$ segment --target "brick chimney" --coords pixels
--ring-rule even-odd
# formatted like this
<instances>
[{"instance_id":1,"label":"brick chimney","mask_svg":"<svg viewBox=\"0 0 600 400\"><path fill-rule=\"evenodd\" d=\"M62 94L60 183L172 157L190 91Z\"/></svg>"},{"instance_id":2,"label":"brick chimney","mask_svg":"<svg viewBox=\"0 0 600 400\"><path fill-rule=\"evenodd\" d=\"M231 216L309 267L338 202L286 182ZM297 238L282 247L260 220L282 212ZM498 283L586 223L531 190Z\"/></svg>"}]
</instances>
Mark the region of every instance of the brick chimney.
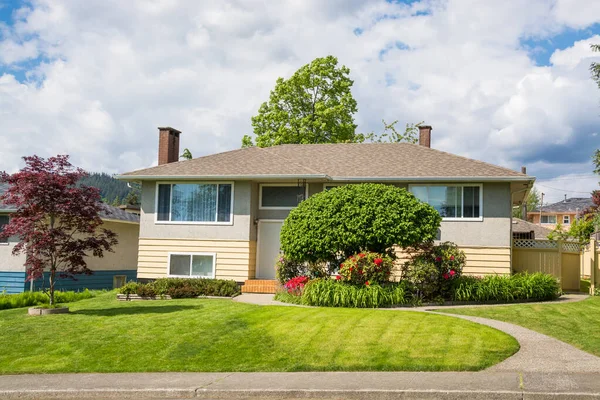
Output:
<instances>
[{"instance_id":1,"label":"brick chimney","mask_svg":"<svg viewBox=\"0 0 600 400\"><path fill-rule=\"evenodd\" d=\"M431 146L431 135L432 127L428 125L422 125L420 126L419 127L419 145L424 146L430 148Z\"/></svg>"},{"instance_id":2,"label":"brick chimney","mask_svg":"<svg viewBox=\"0 0 600 400\"><path fill-rule=\"evenodd\" d=\"M179 137L181 132L173 128L169 127L159 127L159 138L158 161L158 165L161 165L178 161L179 159Z\"/></svg>"}]
</instances>

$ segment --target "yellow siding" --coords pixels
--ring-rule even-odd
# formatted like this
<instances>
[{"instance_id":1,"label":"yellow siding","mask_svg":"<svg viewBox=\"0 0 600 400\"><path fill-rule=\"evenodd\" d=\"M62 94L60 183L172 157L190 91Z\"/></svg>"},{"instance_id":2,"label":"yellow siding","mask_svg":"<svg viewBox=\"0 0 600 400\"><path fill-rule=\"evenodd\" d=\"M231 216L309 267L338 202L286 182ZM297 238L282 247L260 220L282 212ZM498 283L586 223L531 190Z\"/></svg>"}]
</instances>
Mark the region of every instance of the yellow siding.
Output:
<instances>
[{"instance_id":1,"label":"yellow siding","mask_svg":"<svg viewBox=\"0 0 600 400\"><path fill-rule=\"evenodd\" d=\"M139 238L138 278L147 279L155 279L167 276L168 253L203 252L216 253L216 265L215 278L220 279L232 279L238 281L242 281L253 278L255 271L256 241L214 240L168 239Z\"/></svg>"},{"instance_id":2,"label":"yellow siding","mask_svg":"<svg viewBox=\"0 0 600 400\"><path fill-rule=\"evenodd\" d=\"M466 256L466 264L463 273L467 275L475 275L479 276L496 274L503 275L507 275L511 273L511 251L510 247L468 247L464 246L459 248L464 251ZM397 263L398 267L394 275L399 278L399 269L409 257L400 250L397 250L398 259Z\"/></svg>"}]
</instances>

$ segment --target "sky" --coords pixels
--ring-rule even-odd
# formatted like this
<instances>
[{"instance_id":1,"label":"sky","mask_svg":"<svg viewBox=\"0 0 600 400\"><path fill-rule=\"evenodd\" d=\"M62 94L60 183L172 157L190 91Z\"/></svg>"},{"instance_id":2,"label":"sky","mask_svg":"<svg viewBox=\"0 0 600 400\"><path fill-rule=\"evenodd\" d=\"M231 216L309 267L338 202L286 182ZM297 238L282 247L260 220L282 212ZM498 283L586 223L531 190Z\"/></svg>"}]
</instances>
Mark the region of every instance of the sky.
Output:
<instances>
[{"instance_id":1,"label":"sky","mask_svg":"<svg viewBox=\"0 0 600 400\"><path fill-rule=\"evenodd\" d=\"M600 44L600 1L580 0L427 0L417 1L309 0L274 1L188 0L0 0L0 169L12 173L22 166L21 156L69 154L74 164L88 170L116 174L157 164L158 126L171 126L182 131L181 147L190 149L195 157L239 148L244 134L252 134L251 120L279 77L289 78L295 70L317 58L332 54L351 70L352 90L359 109L355 117L359 132L382 132L382 119L401 124L424 121L433 126L431 147L514 169L526 166L528 174L538 177L536 187L545 194L545 203L568 197L585 197L598 186L599 177L592 174L591 155L600 145L600 90L590 76L590 62L600 62L600 54L590 51L590 43Z\"/></svg>"}]
</instances>

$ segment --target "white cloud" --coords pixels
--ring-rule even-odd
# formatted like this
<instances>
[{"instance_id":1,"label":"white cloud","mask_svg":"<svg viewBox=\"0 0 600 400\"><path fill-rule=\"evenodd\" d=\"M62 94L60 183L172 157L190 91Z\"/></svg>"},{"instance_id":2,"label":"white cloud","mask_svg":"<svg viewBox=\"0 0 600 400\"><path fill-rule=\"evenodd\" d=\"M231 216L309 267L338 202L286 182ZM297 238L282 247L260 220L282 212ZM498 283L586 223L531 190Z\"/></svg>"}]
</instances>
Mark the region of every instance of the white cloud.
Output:
<instances>
[{"instance_id":1,"label":"white cloud","mask_svg":"<svg viewBox=\"0 0 600 400\"><path fill-rule=\"evenodd\" d=\"M45 62L29 72L30 81L19 83L10 74L0 77L0 169L16 170L21 155L71 153L74 163L87 169L120 172L152 165L156 161L157 126L170 125L183 131L182 144L198 156L239 147L242 135L251 133L250 118L269 94L278 76L287 76L316 57L334 53L351 71L360 112L355 116L361 132L380 130L382 119L433 124L433 147L515 168L528 164L530 173L546 179L557 175L590 173L589 157L600 122L600 92L589 77L588 65L594 58L588 43L600 41L599 35L552 54L550 67L537 67L520 42L526 38L547 39L567 29L584 29L600 21L600 13L561 0L551 3L544 0L495 2L426 0L408 5L374 1L305 1L271 2L234 0L197 2L190 1L38 0L15 14L15 26L1 30L0 51L0 67L43 55ZM572 181L556 181L567 189Z\"/></svg>"}]
</instances>

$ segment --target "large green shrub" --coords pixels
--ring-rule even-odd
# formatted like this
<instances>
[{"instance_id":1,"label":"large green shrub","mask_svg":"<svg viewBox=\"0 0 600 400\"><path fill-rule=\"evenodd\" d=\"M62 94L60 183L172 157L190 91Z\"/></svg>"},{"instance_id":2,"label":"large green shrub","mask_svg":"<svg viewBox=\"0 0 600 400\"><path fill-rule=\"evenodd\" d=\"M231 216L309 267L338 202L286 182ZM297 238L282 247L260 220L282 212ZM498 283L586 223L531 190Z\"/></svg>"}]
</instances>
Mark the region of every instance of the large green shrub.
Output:
<instances>
[{"instance_id":1,"label":"large green shrub","mask_svg":"<svg viewBox=\"0 0 600 400\"><path fill-rule=\"evenodd\" d=\"M379 184L357 184L342 186L311 196L291 212L284 222L281 232L281 246L284 253L290 260L301 261L330 261L338 265L340 260L362 251L372 251L380 253L390 252L391 246L396 245L403 247L414 246L420 243L435 240L441 220L439 213L432 207L420 201L404 189L389 185Z\"/></svg>"},{"instance_id":2,"label":"large green shrub","mask_svg":"<svg viewBox=\"0 0 600 400\"><path fill-rule=\"evenodd\" d=\"M394 305L400 305L409 303L410 299L410 295L405 283L389 283L385 285L352 285L325 278L327 279L316 279L308 282L304 288L301 300L302 304L314 306L336 307L367 308L388 307Z\"/></svg>"},{"instance_id":3,"label":"large green shrub","mask_svg":"<svg viewBox=\"0 0 600 400\"><path fill-rule=\"evenodd\" d=\"M414 249L415 253L410 261L406 262L402 269L402 278L414 285L416 291L415 296L422 299L428 300L432 300L440 297L445 298L449 298L452 285L453 282L461 277L466 261L465 253L457 247L457 245L451 242L445 242L438 245L434 245L429 243Z\"/></svg>"},{"instance_id":4,"label":"large green shrub","mask_svg":"<svg viewBox=\"0 0 600 400\"><path fill-rule=\"evenodd\" d=\"M553 300L559 297L561 293L560 284L556 278L549 274L537 273L531 274L522 273L509 276L504 276L492 275L483 277L463 276L453 282L452 295L452 300L457 301L494 302L508 302L528 300Z\"/></svg>"}]
</instances>

